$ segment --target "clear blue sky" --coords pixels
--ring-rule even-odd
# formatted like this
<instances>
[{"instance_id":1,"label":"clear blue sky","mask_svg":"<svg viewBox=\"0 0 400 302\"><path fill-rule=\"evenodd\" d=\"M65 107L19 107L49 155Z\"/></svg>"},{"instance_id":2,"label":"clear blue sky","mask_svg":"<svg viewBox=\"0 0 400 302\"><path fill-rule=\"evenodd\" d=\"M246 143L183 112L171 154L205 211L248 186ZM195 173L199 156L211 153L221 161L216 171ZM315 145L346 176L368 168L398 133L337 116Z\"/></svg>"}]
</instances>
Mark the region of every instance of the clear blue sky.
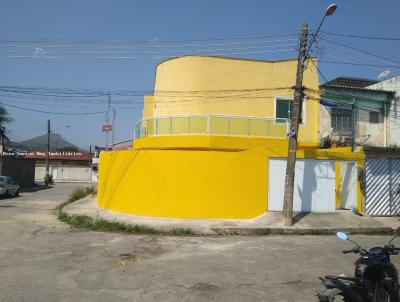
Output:
<instances>
[{"instance_id":1,"label":"clear blue sky","mask_svg":"<svg viewBox=\"0 0 400 302\"><path fill-rule=\"evenodd\" d=\"M302 23L308 21L310 28L316 28L329 1L315 0L291 1L253 0L172 0L166 1L143 0L139 1L71 0L66 1L48 0L0 0L0 40L42 39L92 40L130 40L187 40L262 35L273 35L279 33L297 33ZM149 90L153 88L155 67L162 58L130 59L97 59L92 56L85 57L79 56L57 59L33 58L0 58L0 86L15 86L102 89L109 90ZM347 0L337 1L338 9L334 16L327 18L323 26L323 31L348 34L389 37L399 37L398 14L400 10L400 1ZM66 139L82 147L104 144L104 136L99 129L104 122L104 115L86 116L61 116L7 108L16 121L9 125L10 135L16 139L26 139L45 132L47 118L55 127L68 123L72 126L59 131ZM320 68L328 79L343 75L377 79L380 70L390 69L393 76L399 74L400 68L384 68L320 63ZM134 123L141 117L142 107L137 102L143 97L131 97L135 105L117 105L116 141L132 137ZM98 102L64 103L67 108L60 107L60 103L51 102L47 105L43 101L30 104L28 99L8 99L3 95L0 99L14 105L51 111L76 110L67 106L81 106L83 111L100 111L106 109L106 98L99 98L104 104ZM400 61L400 41L335 38L378 54ZM362 63L400 65L382 60L371 61L365 56L337 49L339 55ZM243 58L270 59L296 57L296 52L279 54L271 53L237 55ZM325 42L320 41L320 48L328 48ZM332 47L329 54L336 54L336 50ZM324 60L335 60L329 56Z\"/></svg>"}]
</instances>

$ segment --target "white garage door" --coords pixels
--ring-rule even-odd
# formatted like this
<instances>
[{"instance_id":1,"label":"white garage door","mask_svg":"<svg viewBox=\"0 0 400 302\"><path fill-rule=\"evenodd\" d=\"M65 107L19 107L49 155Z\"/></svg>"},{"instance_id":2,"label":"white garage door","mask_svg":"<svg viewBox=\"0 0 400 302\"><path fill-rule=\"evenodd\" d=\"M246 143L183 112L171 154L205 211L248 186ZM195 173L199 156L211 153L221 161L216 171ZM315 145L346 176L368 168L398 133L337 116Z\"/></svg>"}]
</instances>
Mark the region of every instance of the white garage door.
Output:
<instances>
[{"instance_id":1,"label":"white garage door","mask_svg":"<svg viewBox=\"0 0 400 302\"><path fill-rule=\"evenodd\" d=\"M327 160L317 160L305 159L307 160L298 159L296 162L294 191L293 206L293 210L297 212L335 212L335 162ZM287 160L279 158L269 159L269 169L268 208L269 211L283 211L283 204L285 184L286 164Z\"/></svg>"}]
</instances>

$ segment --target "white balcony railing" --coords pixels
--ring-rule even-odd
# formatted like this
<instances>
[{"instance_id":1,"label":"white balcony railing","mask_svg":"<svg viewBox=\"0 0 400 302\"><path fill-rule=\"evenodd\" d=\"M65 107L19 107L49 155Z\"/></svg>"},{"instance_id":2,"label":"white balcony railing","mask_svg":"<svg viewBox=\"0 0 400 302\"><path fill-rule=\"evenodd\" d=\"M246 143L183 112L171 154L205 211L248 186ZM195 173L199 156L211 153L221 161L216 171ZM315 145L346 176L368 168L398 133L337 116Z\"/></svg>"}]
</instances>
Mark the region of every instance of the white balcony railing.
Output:
<instances>
[{"instance_id":1,"label":"white balcony railing","mask_svg":"<svg viewBox=\"0 0 400 302\"><path fill-rule=\"evenodd\" d=\"M136 138L151 136L195 135L210 135L233 136L268 137L286 137L291 122L287 119L264 118L256 117L230 116L222 115L177 115L175 116L168 116L158 117L140 120L136 125L134 134Z\"/></svg>"}]
</instances>

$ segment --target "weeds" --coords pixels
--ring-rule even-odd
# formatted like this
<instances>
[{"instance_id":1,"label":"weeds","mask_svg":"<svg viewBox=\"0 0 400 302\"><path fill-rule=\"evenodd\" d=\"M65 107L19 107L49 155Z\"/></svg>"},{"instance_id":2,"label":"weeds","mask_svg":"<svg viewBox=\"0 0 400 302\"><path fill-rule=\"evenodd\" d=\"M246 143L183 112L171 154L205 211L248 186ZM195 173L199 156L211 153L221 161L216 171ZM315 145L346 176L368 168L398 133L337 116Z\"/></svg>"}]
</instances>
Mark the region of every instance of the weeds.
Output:
<instances>
[{"instance_id":1,"label":"weeds","mask_svg":"<svg viewBox=\"0 0 400 302\"><path fill-rule=\"evenodd\" d=\"M93 187L79 188L73 191L67 200L58 207L58 219L69 224L74 227L82 229L87 229L95 231L118 232L122 233L139 234L169 235L182 236L192 236L196 234L193 230L186 228L175 228L166 231L154 229L150 227L139 225L131 225L115 221L109 221L102 219L95 219L91 217L83 215L69 215L61 210L63 207L75 201L83 198L91 194L96 194L96 188L92 186Z\"/></svg>"},{"instance_id":2,"label":"weeds","mask_svg":"<svg viewBox=\"0 0 400 302\"><path fill-rule=\"evenodd\" d=\"M130 225L119 222L113 221L112 222L102 219L94 219L88 216L69 215L63 212L59 212L58 216L59 220L67 223L77 228L83 229L87 229L95 231L117 232L121 233L138 234L168 235L183 236L192 236L196 234L191 229L181 228L174 228L168 231L157 230L150 227L139 225Z\"/></svg>"},{"instance_id":3,"label":"weeds","mask_svg":"<svg viewBox=\"0 0 400 302\"><path fill-rule=\"evenodd\" d=\"M61 204L57 207L57 208L60 212L62 208L68 204L92 194L93 195L97 193L96 187L92 186L88 187L82 188L79 188L75 189L70 195L66 201Z\"/></svg>"}]
</instances>

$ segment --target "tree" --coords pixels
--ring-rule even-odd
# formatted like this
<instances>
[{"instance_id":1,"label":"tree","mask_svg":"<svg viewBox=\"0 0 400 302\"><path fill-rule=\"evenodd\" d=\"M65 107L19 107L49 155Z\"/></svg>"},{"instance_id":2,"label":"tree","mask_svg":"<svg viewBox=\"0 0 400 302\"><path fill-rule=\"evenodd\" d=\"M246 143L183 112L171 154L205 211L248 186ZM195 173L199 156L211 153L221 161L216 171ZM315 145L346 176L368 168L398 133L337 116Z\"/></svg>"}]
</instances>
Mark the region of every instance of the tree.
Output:
<instances>
[{"instance_id":1,"label":"tree","mask_svg":"<svg viewBox=\"0 0 400 302\"><path fill-rule=\"evenodd\" d=\"M8 123L13 121L13 118L10 117L8 112L7 109L0 105L0 126L4 126L5 123Z\"/></svg>"},{"instance_id":2,"label":"tree","mask_svg":"<svg viewBox=\"0 0 400 302\"><path fill-rule=\"evenodd\" d=\"M7 123L12 122L13 120L9 115L7 109L0 105L0 144L4 145L3 144L9 141L8 137L6 136L4 124Z\"/></svg>"},{"instance_id":3,"label":"tree","mask_svg":"<svg viewBox=\"0 0 400 302\"><path fill-rule=\"evenodd\" d=\"M62 152L79 152L79 148L73 145L69 145L71 146L60 147L62 148L57 148L57 151Z\"/></svg>"}]
</instances>

